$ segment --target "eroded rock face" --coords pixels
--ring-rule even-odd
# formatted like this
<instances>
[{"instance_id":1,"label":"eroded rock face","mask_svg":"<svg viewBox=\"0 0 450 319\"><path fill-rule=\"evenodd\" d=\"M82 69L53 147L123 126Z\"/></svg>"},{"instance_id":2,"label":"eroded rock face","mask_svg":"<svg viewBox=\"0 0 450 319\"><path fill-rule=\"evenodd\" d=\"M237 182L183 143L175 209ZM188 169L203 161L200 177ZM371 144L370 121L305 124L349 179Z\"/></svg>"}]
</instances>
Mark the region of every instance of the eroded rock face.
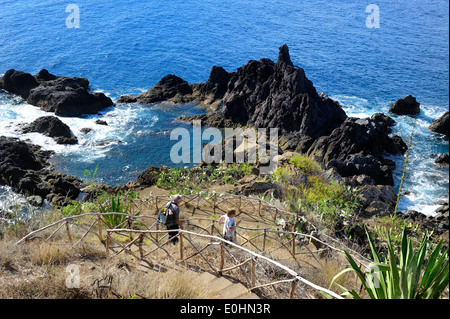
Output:
<instances>
[{"instance_id":1,"label":"eroded rock face","mask_svg":"<svg viewBox=\"0 0 450 319\"><path fill-rule=\"evenodd\" d=\"M175 75L168 75L163 77L159 82L148 91L141 94L135 97L127 96L123 96L118 99L117 103L132 103L149 104L162 101L172 100L179 103L188 102L192 99L190 96L193 92L192 89L186 81ZM186 99L184 98L186 95Z\"/></svg>"},{"instance_id":2,"label":"eroded rock face","mask_svg":"<svg viewBox=\"0 0 450 319\"><path fill-rule=\"evenodd\" d=\"M365 175L369 176L374 180L376 184L385 185L393 185L394 182L392 172L395 167L394 163L384 158L384 152L396 154L403 154L406 150L407 146L400 137L395 136L391 138L387 134L390 121L386 122L380 122L378 117L365 119L348 118L342 125L334 130L330 135L321 137L314 141L308 152L309 155L320 156L330 169L332 167L343 177L348 177L358 175Z\"/></svg>"},{"instance_id":3,"label":"eroded rock face","mask_svg":"<svg viewBox=\"0 0 450 319\"><path fill-rule=\"evenodd\" d=\"M58 144L78 144L78 139L74 136L69 127L58 118L53 116L45 116L37 119L30 124L24 127L23 130L24 133L35 132L41 133L47 136L54 138Z\"/></svg>"},{"instance_id":4,"label":"eroded rock face","mask_svg":"<svg viewBox=\"0 0 450 319\"><path fill-rule=\"evenodd\" d=\"M249 125L259 128L278 128L281 134L293 132L315 138L329 133L346 119L345 113L335 101L319 97L311 81L307 78L303 69L294 66L290 59L288 46L284 45L280 49L278 61L275 63L268 59L263 59L259 61L252 61L238 69L237 74L231 77L228 87L217 113L226 118L245 125Z\"/></svg>"},{"instance_id":5,"label":"eroded rock face","mask_svg":"<svg viewBox=\"0 0 450 319\"><path fill-rule=\"evenodd\" d=\"M30 104L37 106L43 110L49 112L54 112L56 115L70 117L77 117L83 114L95 114L105 108L113 105L112 100L102 93L91 93L89 90L89 82L86 78L57 76L50 74L47 70L43 69L36 76L20 71L12 70L8 70L0 80L0 88L10 93L20 95Z\"/></svg>"},{"instance_id":6,"label":"eroded rock face","mask_svg":"<svg viewBox=\"0 0 450 319\"><path fill-rule=\"evenodd\" d=\"M420 112L420 103L417 102L416 98L411 95L399 99L395 102L391 104L389 111L389 112L401 115L412 115L419 114Z\"/></svg>"},{"instance_id":7,"label":"eroded rock face","mask_svg":"<svg viewBox=\"0 0 450 319\"><path fill-rule=\"evenodd\" d=\"M437 119L430 125L429 130L434 132L437 133L445 135L448 137L449 135L450 130L449 121L449 111L445 112L440 118Z\"/></svg>"},{"instance_id":8,"label":"eroded rock face","mask_svg":"<svg viewBox=\"0 0 450 319\"><path fill-rule=\"evenodd\" d=\"M379 185L367 185L358 190L358 198L362 206L363 213L367 216L370 216L377 215L375 216L392 215L394 212L397 199L397 195L394 190L391 186Z\"/></svg>"},{"instance_id":9,"label":"eroded rock face","mask_svg":"<svg viewBox=\"0 0 450 319\"><path fill-rule=\"evenodd\" d=\"M77 198L80 193L80 188L83 183L77 178L53 171L47 161L53 152L42 151L39 146L26 143L17 139L0 136L0 184L7 185L28 196L39 196L50 200L59 205Z\"/></svg>"}]
</instances>

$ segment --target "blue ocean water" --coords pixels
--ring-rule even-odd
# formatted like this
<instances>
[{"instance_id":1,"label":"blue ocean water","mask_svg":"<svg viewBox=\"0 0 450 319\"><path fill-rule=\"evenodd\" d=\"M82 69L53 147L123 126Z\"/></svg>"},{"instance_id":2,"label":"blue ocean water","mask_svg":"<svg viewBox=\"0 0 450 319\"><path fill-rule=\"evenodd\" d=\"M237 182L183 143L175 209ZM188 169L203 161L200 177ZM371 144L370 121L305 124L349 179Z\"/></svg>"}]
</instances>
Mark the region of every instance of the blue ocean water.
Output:
<instances>
[{"instance_id":1,"label":"blue ocean water","mask_svg":"<svg viewBox=\"0 0 450 319\"><path fill-rule=\"evenodd\" d=\"M423 111L417 117L393 116L397 122L393 132L408 140L415 121L416 125L405 189L412 193L402 202L404 207L430 207L439 199L448 198L448 168L435 167L433 154L448 152L448 139L427 131L429 124L449 108L449 1L414 0L378 1L381 28L366 28L368 1L281 0L230 0L226 2L216 0L128 1L82 0L65 1L59 0L0 0L0 74L11 68L35 73L44 68L57 75L88 77L92 89L104 92L114 100L123 94L134 95L148 89L167 74L176 74L191 83L206 81L212 65L220 65L231 72L252 59L269 58L276 61L279 46L288 44L294 64L302 67L319 92L324 91L342 103L350 116L367 116L377 112L387 112L390 103L408 94L416 95ZM116 185L132 180L149 165L170 164L167 150L173 145L168 132L181 124L173 121L178 116L204 112L191 105L120 105L102 112L110 127L95 126L96 115L80 119L62 118L80 139L79 146L57 146L52 140L37 134L21 136L57 152L54 161L57 168L67 173L82 177L85 169L93 171L98 163L100 182ZM18 123L31 121L44 113L20 100L0 93L0 131L1 135L18 136L14 130ZM78 5L80 13L80 28L67 28L66 20L69 15L65 8L71 3ZM394 158L398 164L395 174L397 188L402 172L404 158ZM82 136L78 131L85 126L95 128L93 135ZM106 140L112 143L97 146Z\"/></svg>"}]
</instances>

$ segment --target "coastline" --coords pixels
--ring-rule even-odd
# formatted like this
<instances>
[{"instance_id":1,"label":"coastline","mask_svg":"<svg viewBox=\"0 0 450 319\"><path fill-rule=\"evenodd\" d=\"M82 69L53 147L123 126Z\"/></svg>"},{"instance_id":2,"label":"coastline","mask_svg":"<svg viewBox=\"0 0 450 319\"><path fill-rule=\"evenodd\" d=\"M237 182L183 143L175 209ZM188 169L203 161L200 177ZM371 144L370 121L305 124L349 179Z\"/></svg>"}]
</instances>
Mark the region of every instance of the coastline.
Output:
<instances>
[{"instance_id":1,"label":"coastline","mask_svg":"<svg viewBox=\"0 0 450 319\"><path fill-rule=\"evenodd\" d=\"M327 169L333 169L347 185L353 186L394 185L392 174L399 171L394 162L385 154L386 150L400 155L406 151L406 145L401 138L393 134L389 126L395 125L396 121L381 113L373 114L371 118L363 117L356 119L347 116L338 101L327 98L319 98L318 93L306 77L302 69L294 66L290 59L288 46L284 45L280 49L280 54L276 63L266 59L259 61L249 61L248 65L238 68L238 72L226 72L222 67L214 66L207 82L191 84L174 75L168 75L149 90L135 97L121 96L115 104L111 100L99 110L95 109L90 113L98 113L92 117L92 121L96 118L96 128L108 128L108 123L102 120L105 110L131 104L134 108L140 104L169 103L192 105L206 113L189 117L183 117L175 119L188 122L194 119L202 119L206 125L214 127L234 127L242 125L260 125L277 126L282 129L281 140L283 152L296 151L317 157ZM263 122L271 107L265 107L265 97L256 97L256 111L262 104L261 115L248 114L244 119L240 113L230 113L227 109L229 102L234 103L235 95L242 95L239 82L246 77L253 77L252 73L246 74L247 70L262 68L269 72L263 79L257 79L257 85L270 86L278 81L285 81L289 74L294 74L294 82L304 83L304 87L294 89L290 88L284 93L273 91L274 96L280 95L285 99L292 99L292 104L300 96L309 97L324 107L334 109L337 115L330 116L336 122L330 126L330 120L318 118L302 119L302 127L285 130L287 123L291 123L291 119L279 112L276 116L279 122ZM40 83L51 83L46 85L50 91L54 81L64 81L73 86L81 85L84 90L88 90L88 80L79 78L57 77L43 70L34 77L40 82L36 82L32 76L22 72L16 73L21 77L25 77L30 84L26 84L24 89L20 87L9 89L25 98ZM381 146L386 149L367 148L366 142L360 142L358 135L351 137L345 130L360 130L360 135L366 129L368 133L367 138L377 142L370 142ZM431 208L438 208L443 205L434 204L425 207L427 214L432 217L437 214ZM108 140L107 144L113 148L124 143L119 140ZM357 175L365 176L370 175L361 179L366 181L361 183L356 180ZM2 80L2 87L8 89L6 80ZM13 76L14 72L8 71L5 78ZM56 111L60 102L54 99ZM64 109L55 113L69 114ZM341 145L351 145L347 150L343 149ZM256 122L246 122L252 116ZM361 171L358 165L368 166ZM354 167L350 171L342 165ZM31 102L42 106L41 102L34 102L32 97ZM44 108L45 113L55 108ZM318 123L327 123L322 129ZM372 180L384 174L384 178ZM80 112L71 115L81 116ZM101 96L106 97L101 93L94 93ZM309 106L300 104L300 108ZM342 124L342 132L338 130ZM356 154L361 151L363 156Z\"/></svg>"}]
</instances>

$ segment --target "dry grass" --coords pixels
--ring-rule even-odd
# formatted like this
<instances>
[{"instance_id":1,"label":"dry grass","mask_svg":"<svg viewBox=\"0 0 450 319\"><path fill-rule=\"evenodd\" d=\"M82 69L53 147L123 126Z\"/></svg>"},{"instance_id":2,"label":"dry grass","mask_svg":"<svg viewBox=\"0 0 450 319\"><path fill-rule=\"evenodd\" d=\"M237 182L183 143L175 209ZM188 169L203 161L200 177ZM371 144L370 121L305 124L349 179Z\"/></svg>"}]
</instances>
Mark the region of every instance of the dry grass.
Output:
<instances>
[{"instance_id":1,"label":"dry grass","mask_svg":"<svg viewBox=\"0 0 450 319\"><path fill-rule=\"evenodd\" d=\"M319 265L317 270L313 271L312 275L316 284L326 288L329 288L330 283L333 281L334 276L341 272L343 270L348 267L344 262L339 260L339 255L337 255L337 258L325 258L321 260L321 264ZM348 272L338 278L335 282L336 283L345 287L350 290L353 289L358 292L360 288L356 276L353 272ZM329 289L339 294L342 293L338 286L334 285Z\"/></svg>"},{"instance_id":2,"label":"dry grass","mask_svg":"<svg viewBox=\"0 0 450 319\"><path fill-rule=\"evenodd\" d=\"M155 264L164 264L166 270L162 271L157 267L145 269L129 255L122 253L116 256L112 253L107 258L105 249L96 236L88 235L80 246L68 244L66 231L64 227L52 237L51 243L43 241L56 229L48 229L29 242L16 245L14 243L36 227L23 225L15 229L5 232L0 244L0 298L105 298L200 299L210 297L205 285L199 283L195 273L179 269L163 250L157 250L148 257ZM298 245L297 256L302 267L298 265L289 252L291 248L290 244L272 253L267 253L279 246L277 235L271 235L276 238L266 240L266 255L279 261L313 282L327 288L334 276L345 267L346 263L333 260L326 256L320 259L320 266L314 262L315 268L308 265L313 261L312 256L299 254L303 250ZM208 263L199 254L188 260L187 265L211 271L208 262L218 268L220 257L220 249L215 245L207 248L202 252ZM258 277L257 284L263 284L277 280L289 279L286 273L273 266L260 262L264 267L257 266ZM65 281L68 275L65 268L72 263L80 267L81 285L78 289L66 287ZM225 267L233 266L246 260L251 256L237 248L228 248L234 257L225 252ZM212 207L203 207L194 211L194 206L187 204L183 212L184 218L195 217L209 218L213 217ZM73 241L77 242L95 219L86 217L83 221L77 221L78 225L71 225L70 230ZM244 267L247 275L239 268L225 274L245 284L251 271L251 262ZM246 214L242 214L241 218L247 227L269 227L263 222L256 221ZM205 247L210 239L188 235L198 249ZM184 258L197 252L186 239L184 243ZM179 246L164 246L175 259L179 258L180 251ZM264 297L277 299L277 295L272 288L262 289ZM308 298L311 294L305 294L306 287L299 287L296 294L297 298ZM257 235L261 231L241 230L240 234L247 238ZM130 236L113 235L120 244L125 244L130 241ZM147 238L144 242L144 249L147 253L156 247ZM261 249L263 236L259 236L251 241ZM284 298L289 292L289 283L279 289ZM346 282L348 276L343 276L338 283L350 288L354 287ZM54 215L50 214L44 225L56 220ZM204 227L208 226L212 219L197 222ZM259 251L252 245L248 243L243 246L254 251ZM243 244L246 239L239 237L239 243ZM194 231L201 231L192 227L185 227ZM106 233L103 226L103 238Z\"/></svg>"}]
</instances>

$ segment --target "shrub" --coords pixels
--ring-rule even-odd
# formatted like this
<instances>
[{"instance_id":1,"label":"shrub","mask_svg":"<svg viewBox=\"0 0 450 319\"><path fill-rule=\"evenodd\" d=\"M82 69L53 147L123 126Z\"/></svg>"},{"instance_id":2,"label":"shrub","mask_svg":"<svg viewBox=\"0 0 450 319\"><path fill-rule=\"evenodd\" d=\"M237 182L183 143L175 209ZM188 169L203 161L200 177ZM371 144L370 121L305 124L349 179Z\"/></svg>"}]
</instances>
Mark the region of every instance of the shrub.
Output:
<instances>
[{"instance_id":1,"label":"shrub","mask_svg":"<svg viewBox=\"0 0 450 319\"><path fill-rule=\"evenodd\" d=\"M289 159L289 163L295 166L298 170L304 174L319 174L323 171L319 163L307 156L300 154L296 154Z\"/></svg>"},{"instance_id":2,"label":"shrub","mask_svg":"<svg viewBox=\"0 0 450 319\"><path fill-rule=\"evenodd\" d=\"M449 284L449 268L448 247L442 254L441 251L443 241L440 241L427 260L426 256L428 243L428 236L426 232L419 247L416 252L413 247L411 239L407 238L406 227L403 231L399 256L396 255L394 249L390 236L388 236L388 256L381 256L378 252L370 235L366 230L374 260L370 267L371 271L363 272L347 251L345 251L346 256L351 266L338 274L332 280L330 288L340 276L349 271L354 271L357 275L371 299L438 299ZM349 291L343 287L338 285L343 291L343 296L359 299L362 297L353 290ZM397 265L397 257L399 261Z\"/></svg>"}]
</instances>

